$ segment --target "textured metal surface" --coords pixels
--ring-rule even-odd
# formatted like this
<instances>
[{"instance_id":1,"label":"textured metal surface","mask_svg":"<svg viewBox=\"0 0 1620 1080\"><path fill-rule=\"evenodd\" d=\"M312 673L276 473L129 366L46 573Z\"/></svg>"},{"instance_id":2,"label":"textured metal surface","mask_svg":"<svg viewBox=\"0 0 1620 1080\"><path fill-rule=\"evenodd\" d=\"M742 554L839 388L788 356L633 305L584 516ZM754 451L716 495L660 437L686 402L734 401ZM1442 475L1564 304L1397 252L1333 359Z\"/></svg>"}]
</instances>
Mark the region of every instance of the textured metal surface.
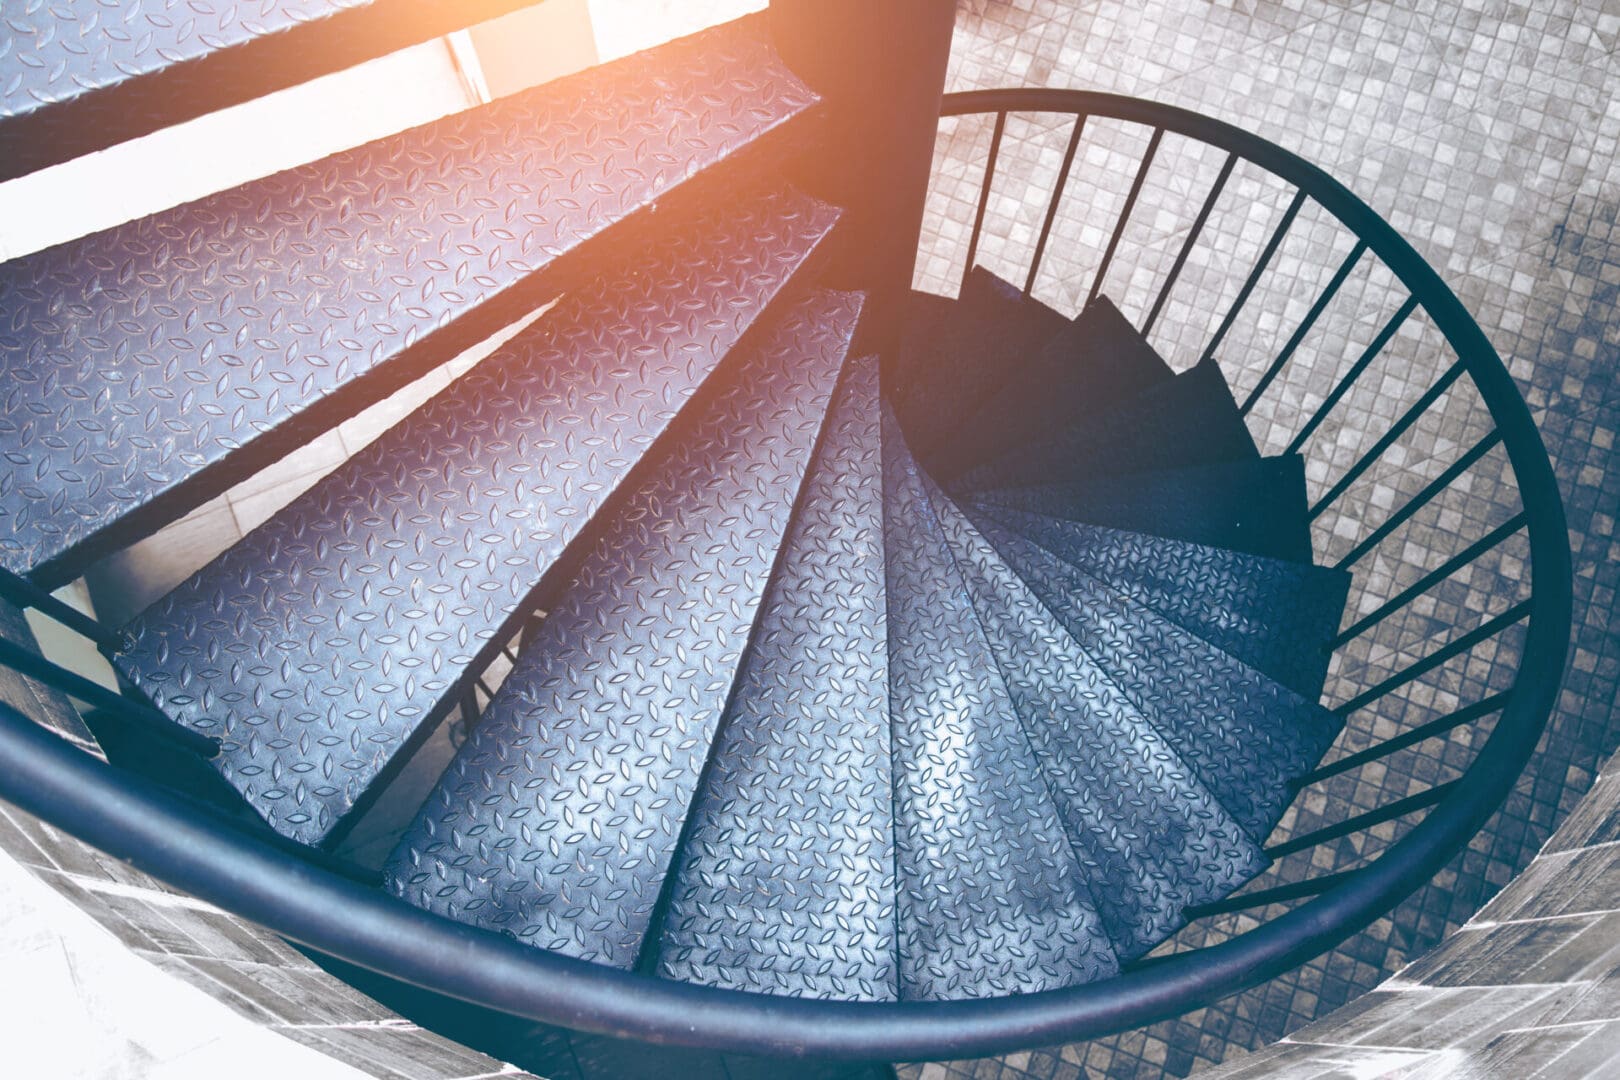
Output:
<instances>
[{"instance_id":1,"label":"textured metal surface","mask_svg":"<svg viewBox=\"0 0 1620 1080\"><path fill-rule=\"evenodd\" d=\"M901 355L897 388L898 412L917 457L926 462L948 440L954 438L960 425L1004 379L1027 363L1047 340L1067 326L1067 320L1038 301L1022 296L1019 290L977 266L962 285L960 296L931 334L916 334L912 351Z\"/></svg>"},{"instance_id":2,"label":"textured metal surface","mask_svg":"<svg viewBox=\"0 0 1620 1080\"><path fill-rule=\"evenodd\" d=\"M726 390L667 449L593 547L388 861L388 887L415 905L467 922L507 932L533 945L622 967L634 966L741 658L856 322L859 297L818 291L788 309L759 346L723 375Z\"/></svg>"},{"instance_id":3,"label":"textured metal surface","mask_svg":"<svg viewBox=\"0 0 1620 1080\"><path fill-rule=\"evenodd\" d=\"M158 521L290 447L359 403L358 379L379 393L492 332L535 300L533 274L623 217L805 111L814 98L775 58L756 19L710 31L120 227L0 265L0 561L20 573L64 557L81 564L90 553L73 551L137 510ZM70 567L55 567L49 578L71 576Z\"/></svg>"},{"instance_id":4,"label":"textured metal surface","mask_svg":"<svg viewBox=\"0 0 1620 1080\"><path fill-rule=\"evenodd\" d=\"M327 837L448 693L476 654L528 596L554 561L832 227L836 212L801 195L744 197L660 231L629 262L571 292L550 314L293 502L130 624L133 646L116 658L120 667L171 717L225 742L216 766L279 833L309 842Z\"/></svg>"},{"instance_id":5,"label":"textured metal surface","mask_svg":"<svg viewBox=\"0 0 1620 1080\"><path fill-rule=\"evenodd\" d=\"M1259 454L1216 362L1204 361L1169 381L1149 389L1105 417L1060 428L1038 442L1012 450L996 460L969 470L950 483L952 491L975 491L998 487L1051 483L1088 476L1170 469L1186 465L1257 458Z\"/></svg>"},{"instance_id":6,"label":"textured metal surface","mask_svg":"<svg viewBox=\"0 0 1620 1080\"><path fill-rule=\"evenodd\" d=\"M958 509L934 487L932 501L995 660L1075 850L1087 869L1094 897L1116 954L1125 961L1142 955L1185 923L1184 908L1226 895L1269 865L1258 844L1214 797L1191 768Z\"/></svg>"},{"instance_id":7,"label":"textured metal surface","mask_svg":"<svg viewBox=\"0 0 1620 1080\"><path fill-rule=\"evenodd\" d=\"M1201 782L1255 841L1263 843L1291 799L1290 782L1313 768L1337 735L1341 719L1184 629L988 518L973 514L977 528L1101 670L1194 771Z\"/></svg>"},{"instance_id":8,"label":"textured metal surface","mask_svg":"<svg viewBox=\"0 0 1620 1080\"><path fill-rule=\"evenodd\" d=\"M15 0L6 4L0 22L0 179L6 179L397 49L520 7L525 0L185 0Z\"/></svg>"},{"instance_id":9,"label":"textured metal surface","mask_svg":"<svg viewBox=\"0 0 1620 1080\"><path fill-rule=\"evenodd\" d=\"M896 854L902 999L947 999L1027 992L1105 978L1118 968L1085 878L978 623L923 486L925 481L905 448L891 414L884 410L885 526L890 692L894 742Z\"/></svg>"},{"instance_id":10,"label":"textured metal surface","mask_svg":"<svg viewBox=\"0 0 1620 1080\"><path fill-rule=\"evenodd\" d=\"M877 362L869 358L852 362L831 412L767 593L691 817L665 917L659 968L668 977L767 993L866 1000L896 998L895 894L882 511L882 467Z\"/></svg>"},{"instance_id":11,"label":"textured metal surface","mask_svg":"<svg viewBox=\"0 0 1620 1080\"><path fill-rule=\"evenodd\" d=\"M1097 417L1139 393L1174 377L1171 369L1105 296L1100 296L1014 370L1006 371L1006 380L965 422L962 429L930 462L931 474L942 481L1052 431Z\"/></svg>"},{"instance_id":12,"label":"textured metal surface","mask_svg":"<svg viewBox=\"0 0 1620 1080\"><path fill-rule=\"evenodd\" d=\"M1321 692L1329 657L1325 645L1338 629L1351 578L1347 572L1255 556L1169 539L1119 531L988 506L989 513L1075 566L1103 580L1130 600L1145 605L1309 699L1316 700Z\"/></svg>"},{"instance_id":13,"label":"textured metal surface","mask_svg":"<svg viewBox=\"0 0 1620 1080\"><path fill-rule=\"evenodd\" d=\"M1276 558L1310 562L1312 555L1303 459L1296 454L1247 461L1218 463L1175 470L1117 476L1100 475L1066 483L989 491L978 496L987 503L1129 531L1139 532Z\"/></svg>"},{"instance_id":14,"label":"textured metal surface","mask_svg":"<svg viewBox=\"0 0 1620 1080\"><path fill-rule=\"evenodd\" d=\"M86 0L21 0L7 5L0 29L0 120L21 115L238 46L259 37L283 33L313 21L327 19L345 10L368 6L365 0L283 0L272 4L220 1L180 4L167 0L127 0L111 3Z\"/></svg>"}]
</instances>

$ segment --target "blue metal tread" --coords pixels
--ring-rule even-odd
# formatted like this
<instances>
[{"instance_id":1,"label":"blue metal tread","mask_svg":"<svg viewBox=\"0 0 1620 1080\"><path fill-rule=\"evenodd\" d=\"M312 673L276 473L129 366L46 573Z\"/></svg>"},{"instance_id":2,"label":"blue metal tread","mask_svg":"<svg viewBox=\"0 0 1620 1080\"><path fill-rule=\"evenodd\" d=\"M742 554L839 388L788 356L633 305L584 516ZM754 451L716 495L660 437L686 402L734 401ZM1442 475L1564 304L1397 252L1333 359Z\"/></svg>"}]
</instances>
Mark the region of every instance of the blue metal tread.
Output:
<instances>
[{"instance_id":1,"label":"blue metal tread","mask_svg":"<svg viewBox=\"0 0 1620 1080\"><path fill-rule=\"evenodd\" d=\"M1192 768L1208 790L1240 822L1249 836L1262 844L1291 800L1290 783L1317 765L1342 726L1342 719L1093 577L983 515L968 512L976 527L1110 680Z\"/></svg>"},{"instance_id":2,"label":"blue metal tread","mask_svg":"<svg viewBox=\"0 0 1620 1080\"><path fill-rule=\"evenodd\" d=\"M125 225L0 264L0 562L47 585L67 581L123 534L162 524L402 383L487 336L547 297L546 267L709 167L742 154L768 154L789 122L810 112L817 100L776 58L762 19L751 17Z\"/></svg>"},{"instance_id":3,"label":"blue metal tread","mask_svg":"<svg viewBox=\"0 0 1620 1080\"><path fill-rule=\"evenodd\" d=\"M928 460L931 475L945 483L964 469L993 459L1048 432L1096 418L1138 394L1173 378L1173 371L1105 296L1100 296L1040 348L1031 351L1026 361L1002 371L1002 384L961 426L959 433Z\"/></svg>"},{"instance_id":4,"label":"blue metal tread","mask_svg":"<svg viewBox=\"0 0 1620 1080\"><path fill-rule=\"evenodd\" d=\"M934 488L930 494L983 632L1078 857L1085 866L1114 951L1124 962L1139 957L1185 924L1184 908L1225 896L1270 865L1256 840L1234 819L1165 738L953 503Z\"/></svg>"},{"instance_id":5,"label":"blue metal tread","mask_svg":"<svg viewBox=\"0 0 1620 1080\"><path fill-rule=\"evenodd\" d=\"M1110 529L977 503L990 516L1113 588L1132 602L1139 602L1312 701L1320 697L1330 656L1326 644L1338 630L1350 583L1349 573L1297 562L1272 559L1165 538Z\"/></svg>"},{"instance_id":6,"label":"blue metal tread","mask_svg":"<svg viewBox=\"0 0 1620 1080\"><path fill-rule=\"evenodd\" d=\"M659 945L658 971L667 977L766 993L861 1000L893 1000L897 995L891 756L887 668L879 395L876 358L852 360L827 420L701 786L690 814Z\"/></svg>"},{"instance_id":7,"label":"blue metal tread","mask_svg":"<svg viewBox=\"0 0 1620 1080\"><path fill-rule=\"evenodd\" d=\"M957 300L946 309L939 324L915 339L914 351L902 354L895 386L896 411L918 459L926 463L941 444L956 437L962 425L1009 373L1018 369L1069 322L1059 314L978 266L968 274Z\"/></svg>"},{"instance_id":8,"label":"blue metal tread","mask_svg":"<svg viewBox=\"0 0 1620 1080\"><path fill-rule=\"evenodd\" d=\"M901 999L950 999L1035 991L1105 978L1118 966L1081 867L978 623L915 463L907 451L892 413L886 408L883 434L885 559L890 704L893 728L900 991Z\"/></svg>"},{"instance_id":9,"label":"blue metal tread","mask_svg":"<svg viewBox=\"0 0 1620 1080\"><path fill-rule=\"evenodd\" d=\"M621 967L635 965L722 712L725 706L859 314L858 296L817 291L790 306L723 379L724 389L683 437L660 449L657 467L637 486L597 540L388 861L386 886L414 905L556 951Z\"/></svg>"},{"instance_id":10,"label":"blue metal tread","mask_svg":"<svg viewBox=\"0 0 1620 1080\"><path fill-rule=\"evenodd\" d=\"M728 194L725 205L650 232L632 260L570 292L552 312L319 483L131 623L132 647L114 660L169 716L225 742L215 766L277 831L304 842L328 841L452 696L459 680L653 443L824 240L837 216L825 205L792 193Z\"/></svg>"},{"instance_id":11,"label":"blue metal tread","mask_svg":"<svg viewBox=\"0 0 1620 1080\"><path fill-rule=\"evenodd\" d=\"M8 5L0 25L0 180L9 179L399 49L524 6L526 0L283 0L273 4L224 0L178 5L169 0L53 0L49 3L26 2Z\"/></svg>"},{"instance_id":12,"label":"blue metal tread","mask_svg":"<svg viewBox=\"0 0 1620 1080\"><path fill-rule=\"evenodd\" d=\"M1172 538L1274 558L1310 562L1312 555L1303 459L1297 454L1194 466L1173 470L1123 475L1100 474L1065 483L1000 489L978 493L977 498L983 502L1122 530Z\"/></svg>"},{"instance_id":13,"label":"blue metal tread","mask_svg":"<svg viewBox=\"0 0 1620 1080\"><path fill-rule=\"evenodd\" d=\"M1259 458L1259 453L1216 362L1207 359L1170 380L1147 389L1105 417L1071 425L962 473L948 484L953 493L1058 482L1085 477L1171 469L1189 465Z\"/></svg>"}]
</instances>

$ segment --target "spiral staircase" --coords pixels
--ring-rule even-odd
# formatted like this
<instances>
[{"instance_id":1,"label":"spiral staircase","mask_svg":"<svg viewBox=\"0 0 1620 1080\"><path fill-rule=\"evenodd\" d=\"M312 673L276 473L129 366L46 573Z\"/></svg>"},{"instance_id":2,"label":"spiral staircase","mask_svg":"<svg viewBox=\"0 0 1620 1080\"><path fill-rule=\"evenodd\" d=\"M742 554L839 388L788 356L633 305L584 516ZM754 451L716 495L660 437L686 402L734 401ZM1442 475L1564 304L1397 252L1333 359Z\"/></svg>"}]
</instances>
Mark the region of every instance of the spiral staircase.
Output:
<instances>
[{"instance_id":1,"label":"spiral staircase","mask_svg":"<svg viewBox=\"0 0 1620 1080\"><path fill-rule=\"evenodd\" d=\"M1170 1016L1290 968L1377 918L1464 845L1516 777L1550 708L1568 629L1568 551L1546 455L1501 361L1438 278L1390 228L1329 178L1273 145L1189 112L1101 95L1018 90L947 98L946 113L994 118L984 186L956 297L906 291L933 131L950 11L943 5L780 5L774 10L1 266L0 591L6 597L0 789L8 800L303 945L382 1000L548 1075L621 1075L666 1059L519 1058L491 1032L514 1023L813 1062L815 1072L1052 1043ZM379 2L293 10L154 45L40 6L11 23L0 146L16 174L400 43L400 12L423 14L412 33L440 32L453 4ZM1467 561L1447 564L1342 621L1356 561L1498 448L1510 456L1525 510L1469 550L1528 531L1534 594L1348 702L1320 703L1335 651ZM553 309L123 628L96 625L46 592L553 296ZM1197 362L1177 370L1149 343L1239 162L1284 179L1296 192ZM1362 258L1380 260L1412 294L1282 452L1264 456L1245 419ZM1465 376L1487 401L1493 429L1337 565L1316 565L1312 522ZM1089 118L1110 118L1152 131L1088 293L1066 314L1032 295L1064 186ZM1356 248L1238 403L1220 347L1307 201L1356 231ZM1457 363L1313 501L1308 437L1419 309L1457 350ZM1024 283L1004 282L974 259L1008 114L1072 116L1073 134ZM1462 783L1271 840L1302 789L1500 713ZM1106 286L1166 132L1227 155L1148 304ZM1480 641L1523 624L1529 632L1512 689L1323 764L1346 722ZM381 866L356 865L342 841L449 716L471 730ZM1423 824L1364 865L1249 884L1293 852L1422 811ZM116 693L43 659L17 612L30 606L97 642L125 682ZM1276 914L1216 946L1181 948L1188 924L1258 907Z\"/></svg>"}]
</instances>

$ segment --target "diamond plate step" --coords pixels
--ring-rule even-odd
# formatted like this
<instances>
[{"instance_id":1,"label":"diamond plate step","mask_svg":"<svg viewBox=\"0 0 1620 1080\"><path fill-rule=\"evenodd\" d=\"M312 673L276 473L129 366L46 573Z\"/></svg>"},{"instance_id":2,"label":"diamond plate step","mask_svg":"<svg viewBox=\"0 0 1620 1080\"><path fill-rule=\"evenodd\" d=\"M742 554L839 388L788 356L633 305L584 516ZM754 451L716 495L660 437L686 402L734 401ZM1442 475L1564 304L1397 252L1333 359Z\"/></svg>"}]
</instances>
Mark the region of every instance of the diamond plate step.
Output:
<instances>
[{"instance_id":1,"label":"diamond plate step","mask_svg":"<svg viewBox=\"0 0 1620 1080\"><path fill-rule=\"evenodd\" d=\"M1105 296L1100 296L1017 368L1008 370L1003 384L962 426L962 430L929 461L931 475L943 481L1053 431L1100 416L1130 398L1172 378L1173 371Z\"/></svg>"},{"instance_id":2,"label":"diamond plate step","mask_svg":"<svg viewBox=\"0 0 1620 1080\"><path fill-rule=\"evenodd\" d=\"M529 0L281 0L275 3L224 0L178 5L171 0L23 0L7 4L0 26L0 180L5 180L421 42L525 6Z\"/></svg>"},{"instance_id":3,"label":"diamond plate step","mask_svg":"<svg viewBox=\"0 0 1620 1080\"><path fill-rule=\"evenodd\" d=\"M215 766L279 833L309 843L330 840L369 789L454 695L457 682L629 471L832 228L835 211L791 192L742 199L728 193L728 204L661 231L612 275L581 283L552 312L321 481L130 624L133 646L115 658L118 666L172 718L225 741Z\"/></svg>"},{"instance_id":4,"label":"diamond plate step","mask_svg":"<svg viewBox=\"0 0 1620 1080\"><path fill-rule=\"evenodd\" d=\"M877 362L872 358L852 361L829 417L764 602L705 778L693 805L664 923L658 971L666 977L765 993L824 998L892 1001L896 996L895 890L883 545L882 470Z\"/></svg>"},{"instance_id":5,"label":"diamond plate step","mask_svg":"<svg viewBox=\"0 0 1620 1080\"><path fill-rule=\"evenodd\" d=\"M0 563L52 585L71 578L96 555L178 515L385 393L506 325L557 287L536 273L689 178L755 144L813 106L815 97L775 59L761 20L751 19L700 34L145 219L0 265Z\"/></svg>"},{"instance_id":6,"label":"diamond plate step","mask_svg":"<svg viewBox=\"0 0 1620 1080\"><path fill-rule=\"evenodd\" d=\"M1151 388L1116 411L1093 422L1073 424L1033 444L1013 450L995 460L967 471L949 484L953 493L1058 482L1094 476L1173 469L1189 465L1259 458L1259 453L1217 364L1208 359L1167 382Z\"/></svg>"},{"instance_id":7,"label":"diamond plate step","mask_svg":"<svg viewBox=\"0 0 1620 1080\"><path fill-rule=\"evenodd\" d=\"M1076 567L1096 577L1132 601L1143 604L1314 702L1320 696L1330 655L1325 646L1338 629L1351 579L1347 572L1056 519L987 505L986 512Z\"/></svg>"},{"instance_id":8,"label":"diamond plate step","mask_svg":"<svg viewBox=\"0 0 1620 1080\"><path fill-rule=\"evenodd\" d=\"M1303 459L1297 454L1246 461L1217 463L1162 472L1095 476L1067 483L980 492L978 499L985 503L1124 530L1172 538L1274 558L1311 562L1312 552Z\"/></svg>"},{"instance_id":9,"label":"diamond plate step","mask_svg":"<svg viewBox=\"0 0 1620 1080\"><path fill-rule=\"evenodd\" d=\"M1184 908L1228 895L1269 865L1256 840L1226 811L1182 758L960 511L934 487L932 501L996 663L1077 853L1086 867L1114 952L1124 961L1137 958L1185 924Z\"/></svg>"},{"instance_id":10,"label":"diamond plate step","mask_svg":"<svg viewBox=\"0 0 1620 1080\"><path fill-rule=\"evenodd\" d=\"M968 274L956 303L950 304L931 333L918 334L915 351L902 355L896 387L898 403L896 410L918 459L927 462L941 443L956 437L961 425L1007 377L1069 323L1061 315L977 266Z\"/></svg>"},{"instance_id":11,"label":"diamond plate step","mask_svg":"<svg viewBox=\"0 0 1620 1080\"><path fill-rule=\"evenodd\" d=\"M1078 861L978 623L927 496L919 470L904 447L892 414L884 410L884 510L890 699L893 724L901 999L950 999L1028 992L1106 978L1118 965Z\"/></svg>"},{"instance_id":12,"label":"diamond plate step","mask_svg":"<svg viewBox=\"0 0 1620 1080\"><path fill-rule=\"evenodd\" d=\"M537 946L620 967L634 966L745 647L855 326L860 299L853 294L817 292L790 307L725 380L725 390L665 452L596 542L390 858L387 886L414 905L472 924L503 931Z\"/></svg>"},{"instance_id":13,"label":"diamond plate step","mask_svg":"<svg viewBox=\"0 0 1620 1080\"><path fill-rule=\"evenodd\" d=\"M1293 796L1288 783L1315 767L1342 727L1341 719L1186 630L983 515L968 512L978 530L1137 711L1158 731L1252 839L1263 844Z\"/></svg>"}]
</instances>

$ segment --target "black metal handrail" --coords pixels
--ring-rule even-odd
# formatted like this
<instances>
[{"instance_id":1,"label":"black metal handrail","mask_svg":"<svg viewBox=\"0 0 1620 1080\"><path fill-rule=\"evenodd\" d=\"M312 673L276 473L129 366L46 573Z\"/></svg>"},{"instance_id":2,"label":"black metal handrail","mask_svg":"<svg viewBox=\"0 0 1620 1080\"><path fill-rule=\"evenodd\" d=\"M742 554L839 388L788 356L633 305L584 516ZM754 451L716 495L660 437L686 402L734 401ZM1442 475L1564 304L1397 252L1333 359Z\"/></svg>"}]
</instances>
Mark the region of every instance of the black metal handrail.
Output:
<instances>
[{"instance_id":1,"label":"black metal handrail","mask_svg":"<svg viewBox=\"0 0 1620 1080\"><path fill-rule=\"evenodd\" d=\"M0 796L160 878L319 952L493 1010L580 1030L666 1043L764 1054L858 1060L901 1060L980 1055L1101 1035L1168 1018L1274 977L1335 945L1381 916L1450 861L1500 805L1532 752L1554 701L1571 623L1570 555L1553 472L1525 404L1484 334L1426 262L1377 214L1325 173L1273 144L1219 121L1152 102L1078 91L1010 90L952 95L945 114L995 113L998 133L1012 111L1130 120L1152 128L1149 159L1168 131L1210 144L1229 154L1223 180L1237 159L1253 162L1299 189L1282 230L1307 198L1321 205L1358 237L1353 262L1369 251L1393 270L1461 358L1448 380L1467 374L1484 398L1519 484L1534 571L1534 593L1511 617L1529 620L1522 661L1513 690L1491 701L1501 716L1465 777L1423 803L1427 816L1373 861L1356 869L1273 890L1307 902L1256 928L1215 946L1159 958L1100 983L997 999L916 1003L858 1003L792 999L683 984L579 961L422 911L210 816L152 781L109 765L0 705ZM1104 260L1112 258L1149 166L1143 162ZM1245 302L1279 241L1271 244L1237 300ZM1045 247L1062 186L1055 192L1037 252ZM1073 161L1078 121L1063 172ZM1482 704L1457 724L1488 712Z\"/></svg>"}]
</instances>

